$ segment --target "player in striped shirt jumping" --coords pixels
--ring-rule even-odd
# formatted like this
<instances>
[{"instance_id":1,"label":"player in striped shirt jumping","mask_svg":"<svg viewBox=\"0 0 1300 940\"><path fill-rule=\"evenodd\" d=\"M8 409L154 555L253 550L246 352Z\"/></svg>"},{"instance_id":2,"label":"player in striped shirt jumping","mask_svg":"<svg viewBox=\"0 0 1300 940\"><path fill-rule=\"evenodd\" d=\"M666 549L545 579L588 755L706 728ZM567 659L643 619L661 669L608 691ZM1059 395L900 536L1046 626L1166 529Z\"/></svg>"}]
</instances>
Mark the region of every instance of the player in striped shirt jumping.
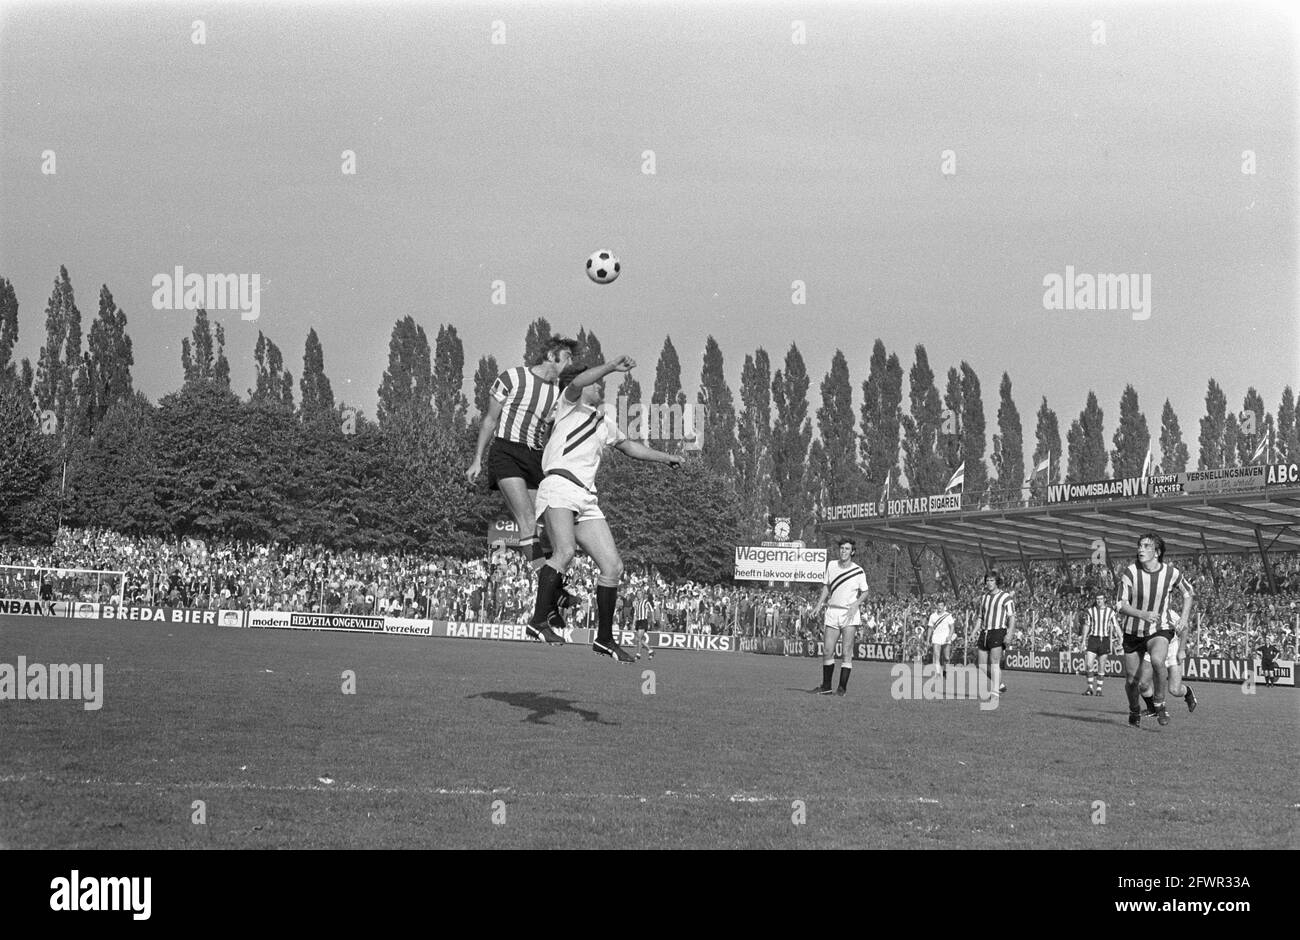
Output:
<instances>
[{"instance_id":1,"label":"player in striped shirt jumping","mask_svg":"<svg viewBox=\"0 0 1300 940\"><path fill-rule=\"evenodd\" d=\"M1087 696L1101 696L1107 658L1111 650L1113 641L1119 637L1118 623L1114 608L1108 603L1105 591L1097 591L1094 605L1085 611L1081 628L1086 643L1085 660L1087 687L1083 694Z\"/></svg>"},{"instance_id":2,"label":"player in striped shirt jumping","mask_svg":"<svg viewBox=\"0 0 1300 940\"><path fill-rule=\"evenodd\" d=\"M490 390L491 399L480 426L475 455L465 476L472 484L481 473L484 453L491 444L487 462L489 488L501 492L520 531L520 550L535 570L541 565L542 555L537 545L535 504L536 492L543 478L542 453L548 437L550 416L559 394L557 380L562 370L570 364L578 346L576 340L554 337L547 343L542 361L530 367L522 366L506 370L499 375Z\"/></svg>"},{"instance_id":3,"label":"player in striped shirt jumping","mask_svg":"<svg viewBox=\"0 0 1300 940\"><path fill-rule=\"evenodd\" d=\"M576 542L589 554L598 566L596 597L598 628L592 651L624 663L635 661L613 638L613 621L623 564L596 495L595 480L606 447L611 446L636 459L679 466L683 457L658 451L628 438L603 408L604 378L612 372L627 372L635 367L635 360L623 355L614 361L584 370L581 366L570 365L559 375L560 396L555 406L551 436L542 458L544 477L537 491L537 513L544 518L554 550L538 574L538 592L530 633L551 642L561 641L550 628L548 618L564 572L573 559Z\"/></svg>"},{"instance_id":4,"label":"player in striped shirt jumping","mask_svg":"<svg viewBox=\"0 0 1300 940\"><path fill-rule=\"evenodd\" d=\"M1163 562L1165 543L1159 535L1147 533L1140 537L1136 561L1126 568L1121 580L1117 611L1122 617L1125 676L1125 689L1130 708L1129 725L1140 728L1141 711L1140 684L1143 655L1148 653L1153 673L1153 707L1160 725L1167 725L1170 721L1165 701L1168 682L1167 662L1168 646L1174 634L1166 616L1173 591L1181 589L1183 600L1180 622L1188 624L1193 598L1192 586L1175 566Z\"/></svg>"}]
</instances>

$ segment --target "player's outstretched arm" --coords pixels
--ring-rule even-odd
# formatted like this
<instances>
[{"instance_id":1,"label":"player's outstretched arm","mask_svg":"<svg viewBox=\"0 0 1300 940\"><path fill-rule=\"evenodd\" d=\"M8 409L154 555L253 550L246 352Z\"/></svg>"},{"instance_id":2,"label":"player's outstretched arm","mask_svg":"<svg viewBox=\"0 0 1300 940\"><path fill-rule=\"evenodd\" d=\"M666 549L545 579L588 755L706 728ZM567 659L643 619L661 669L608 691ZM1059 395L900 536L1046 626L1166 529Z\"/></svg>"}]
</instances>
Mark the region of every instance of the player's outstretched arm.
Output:
<instances>
[{"instance_id":1,"label":"player's outstretched arm","mask_svg":"<svg viewBox=\"0 0 1300 940\"><path fill-rule=\"evenodd\" d=\"M579 399L582 389L603 379L608 375L614 372L627 372L635 368L635 360L629 356L624 355L613 360L590 368L575 376L566 388L565 393L569 400L575 402Z\"/></svg>"},{"instance_id":2,"label":"player's outstretched arm","mask_svg":"<svg viewBox=\"0 0 1300 940\"><path fill-rule=\"evenodd\" d=\"M615 445L617 449L631 458L652 462L664 463L677 466L684 462L684 457L660 451L628 438Z\"/></svg>"}]
</instances>

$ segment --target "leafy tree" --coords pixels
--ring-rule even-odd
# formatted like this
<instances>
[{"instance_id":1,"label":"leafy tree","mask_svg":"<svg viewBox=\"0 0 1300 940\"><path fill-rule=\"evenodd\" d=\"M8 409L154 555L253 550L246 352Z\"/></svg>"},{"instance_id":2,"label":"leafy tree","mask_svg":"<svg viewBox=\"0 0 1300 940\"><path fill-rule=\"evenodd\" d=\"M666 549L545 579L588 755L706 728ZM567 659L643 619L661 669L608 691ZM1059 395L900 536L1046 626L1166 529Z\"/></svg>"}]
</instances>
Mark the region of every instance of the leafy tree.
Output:
<instances>
[{"instance_id":1,"label":"leafy tree","mask_svg":"<svg viewBox=\"0 0 1300 940\"><path fill-rule=\"evenodd\" d=\"M1012 396L1012 384L1008 373L1003 372L999 390L1000 400L998 415L999 434L995 438L995 447L997 475L996 491L1003 500L1019 500L1024 482L1023 430L1018 409Z\"/></svg>"},{"instance_id":2,"label":"leafy tree","mask_svg":"<svg viewBox=\"0 0 1300 940\"><path fill-rule=\"evenodd\" d=\"M463 385L465 356L463 345L454 326L440 326L436 341L432 377L434 412L440 425L453 433L458 432L466 426L468 402L461 390Z\"/></svg>"},{"instance_id":3,"label":"leafy tree","mask_svg":"<svg viewBox=\"0 0 1300 940\"><path fill-rule=\"evenodd\" d=\"M254 355L256 367L256 387L249 392L251 403L293 410L292 387L292 375L284 369L283 356L277 345L259 331Z\"/></svg>"},{"instance_id":4,"label":"leafy tree","mask_svg":"<svg viewBox=\"0 0 1300 940\"><path fill-rule=\"evenodd\" d=\"M961 423L963 419L963 407L961 373L956 367L949 367L944 398L944 404L957 428L956 432L946 434L941 439L947 471L945 477L940 486L946 485L948 479L963 462L963 443L961 431Z\"/></svg>"},{"instance_id":5,"label":"leafy tree","mask_svg":"<svg viewBox=\"0 0 1300 940\"><path fill-rule=\"evenodd\" d=\"M909 389L910 413L900 417L903 434L903 468L908 480L908 488L913 495L931 495L939 492L946 482L950 472L939 448L943 408L925 347L918 344L915 349L916 360L909 373Z\"/></svg>"},{"instance_id":6,"label":"leafy tree","mask_svg":"<svg viewBox=\"0 0 1300 940\"><path fill-rule=\"evenodd\" d=\"M1111 463L1114 479L1140 476L1151 443L1151 439L1146 419L1140 409L1138 396L1133 386L1128 384L1121 397L1119 423L1113 439L1114 449L1111 454Z\"/></svg>"},{"instance_id":7,"label":"leafy tree","mask_svg":"<svg viewBox=\"0 0 1300 940\"><path fill-rule=\"evenodd\" d=\"M973 368L964 360L961 364L962 409L962 453L964 466L963 505L980 506L986 496L988 473L984 458L987 441L985 420L979 379Z\"/></svg>"},{"instance_id":8,"label":"leafy tree","mask_svg":"<svg viewBox=\"0 0 1300 940\"><path fill-rule=\"evenodd\" d=\"M322 346L315 329L311 328L306 338L300 386L301 416L305 423L328 423L338 425L333 420L335 401L330 381L325 372Z\"/></svg>"},{"instance_id":9,"label":"leafy tree","mask_svg":"<svg viewBox=\"0 0 1300 940\"><path fill-rule=\"evenodd\" d=\"M1105 445L1103 426L1103 414L1094 391L1090 390L1084 408L1079 417L1081 436L1080 470L1083 475L1083 481L1106 479L1107 451Z\"/></svg>"},{"instance_id":10,"label":"leafy tree","mask_svg":"<svg viewBox=\"0 0 1300 940\"><path fill-rule=\"evenodd\" d=\"M491 401L490 390L501 370L499 368L494 356L489 354L480 358L474 380L475 407L481 419L486 413Z\"/></svg>"},{"instance_id":11,"label":"leafy tree","mask_svg":"<svg viewBox=\"0 0 1300 940\"><path fill-rule=\"evenodd\" d=\"M12 284L6 278L0 278L0 382L6 377L12 378L16 376L15 364L12 360L12 353L18 338L18 300Z\"/></svg>"},{"instance_id":12,"label":"leafy tree","mask_svg":"<svg viewBox=\"0 0 1300 940\"><path fill-rule=\"evenodd\" d=\"M698 396L698 401L704 406L702 456L706 464L719 473L728 474L732 471L737 448L735 404L733 394L725 378L723 355L715 338L711 334L706 341Z\"/></svg>"},{"instance_id":13,"label":"leafy tree","mask_svg":"<svg viewBox=\"0 0 1300 940\"><path fill-rule=\"evenodd\" d=\"M574 357L575 362L588 367L603 364L605 360L600 342L593 330L589 332L581 327L576 339L578 346L578 350Z\"/></svg>"},{"instance_id":14,"label":"leafy tree","mask_svg":"<svg viewBox=\"0 0 1300 940\"><path fill-rule=\"evenodd\" d=\"M746 355L742 370L741 391L742 410L738 419L736 475L737 490L743 505L742 519L748 538L761 534L770 503L772 471L771 438L771 383L770 360L766 351L760 347L752 356Z\"/></svg>"},{"instance_id":15,"label":"leafy tree","mask_svg":"<svg viewBox=\"0 0 1300 940\"><path fill-rule=\"evenodd\" d=\"M742 521L743 507L729 476L712 469L702 460L689 459L675 471L613 452L603 461L597 486L624 563L632 571L654 568L672 578L712 581L734 574L734 547L747 537Z\"/></svg>"},{"instance_id":16,"label":"leafy tree","mask_svg":"<svg viewBox=\"0 0 1300 940\"><path fill-rule=\"evenodd\" d=\"M772 400L776 408L772 450L773 482L779 500L774 510L779 509L781 515L790 515L793 532L799 533L812 514L808 501L808 451L812 436L807 394L810 382L805 364L796 344L792 344L785 358L785 369L777 371L772 384Z\"/></svg>"},{"instance_id":17,"label":"leafy tree","mask_svg":"<svg viewBox=\"0 0 1300 940\"><path fill-rule=\"evenodd\" d=\"M1199 470L1217 469L1224 466L1227 400L1223 390L1212 377L1208 383L1206 398L1206 415L1200 419L1200 451L1198 465Z\"/></svg>"},{"instance_id":18,"label":"leafy tree","mask_svg":"<svg viewBox=\"0 0 1300 940\"><path fill-rule=\"evenodd\" d=\"M409 412L413 420L420 421L426 416L432 416L432 376L429 344L424 330L408 315L395 324L390 340L388 369L384 373L379 391L378 420L381 428L386 429L390 421L403 412Z\"/></svg>"},{"instance_id":19,"label":"leafy tree","mask_svg":"<svg viewBox=\"0 0 1300 940\"><path fill-rule=\"evenodd\" d=\"M540 364L544 358L546 347L552 336L552 331L549 322L544 318L540 317L529 325L525 339L524 364L530 366Z\"/></svg>"},{"instance_id":20,"label":"leafy tree","mask_svg":"<svg viewBox=\"0 0 1300 940\"><path fill-rule=\"evenodd\" d=\"M1062 452L1058 418L1054 410L1050 409L1044 395L1037 414L1036 435L1036 444L1033 457L1035 471L1031 479L1031 495L1038 499L1045 497L1048 483L1056 482L1058 477ZM1050 462L1043 473L1036 470L1045 458Z\"/></svg>"},{"instance_id":21,"label":"leafy tree","mask_svg":"<svg viewBox=\"0 0 1300 940\"><path fill-rule=\"evenodd\" d=\"M97 426L95 436L69 459L66 518L71 524L106 528L134 535L170 535L170 524L157 499L156 490L161 483L159 463L162 457L155 421L155 409L143 394L133 393L131 397L113 403Z\"/></svg>"},{"instance_id":22,"label":"leafy tree","mask_svg":"<svg viewBox=\"0 0 1300 940\"><path fill-rule=\"evenodd\" d=\"M1268 415L1262 398L1252 385L1248 390L1244 398L1242 412L1255 415L1255 432L1247 435L1240 427L1236 445L1237 465L1242 466L1249 466L1257 444L1265 437L1272 425L1271 416Z\"/></svg>"},{"instance_id":23,"label":"leafy tree","mask_svg":"<svg viewBox=\"0 0 1300 940\"><path fill-rule=\"evenodd\" d=\"M1160 468L1163 473L1177 473L1186 471L1189 456L1188 447L1183 441L1180 425L1176 414L1169 400L1167 398L1162 409L1160 445L1162 457Z\"/></svg>"},{"instance_id":24,"label":"leafy tree","mask_svg":"<svg viewBox=\"0 0 1300 940\"><path fill-rule=\"evenodd\" d=\"M0 381L0 538L26 541L48 541L55 528L60 475L54 472L55 456L51 439L40 432L32 414L33 402L25 387L15 382Z\"/></svg>"},{"instance_id":25,"label":"leafy tree","mask_svg":"<svg viewBox=\"0 0 1300 940\"><path fill-rule=\"evenodd\" d=\"M46 308L46 341L40 352L35 379L35 395L37 406L42 411L52 411L56 415L60 433L64 435L70 420L76 424L75 380L82 363L82 339L81 316L75 302L74 293L66 267L61 266Z\"/></svg>"},{"instance_id":26,"label":"leafy tree","mask_svg":"<svg viewBox=\"0 0 1300 940\"><path fill-rule=\"evenodd\" d=\"M125 313L118 308L107 286L101 285L98 315L91 325L88 356L84 358L86 373L94 379L87 384L89 427L96 428L113 405L130 400L133 394L131 368L134 364L132 341L126 332L127 319Z\"/></svg>"},{"instance_id":27,"label":"leafy tree","mask_svg":"<svg viewBox=\"0 0 1300 940\"><path fill-rule=\"evenodd\" d=\"M901 422L902 368L896 354L887 354L883 341L877 339L874 344L867 377L862 386L864 400L861 409L861 432L860 445L868 492L875 495L888 477L892 493L897 493L898 461Z\"/></svg>"},{"instance_id":28,"label":"leafy tree","mask_svg":"<svg viewBox=\"0 0 1300 940\"><path fill-rule=\"evenodd\" d=\"M822 495L822 506L832 505L856 499L863 495L865 482L857 461L858 443L852 399L852 390L847 361L841 350L837 349L833 355L830 369L820 385L822 403L817 413L820 440L813 442L814 451L810 450L808 463L819 483L817 488Z\"/></svg>"},{"instance_id":29,"label":"leafy tree","mask_svg":"<svg viewBox=\"0 0 1300 940\"><path fill-rule=\"evenodd\" d=\"M1300 457L1300 426L1298 426L1295 396L1291 385L1286 385L1283 391L1277 414L1276 433L1274 443L1274 459L1279 460L1295 460Z\"/></svg>"}]
</instances>

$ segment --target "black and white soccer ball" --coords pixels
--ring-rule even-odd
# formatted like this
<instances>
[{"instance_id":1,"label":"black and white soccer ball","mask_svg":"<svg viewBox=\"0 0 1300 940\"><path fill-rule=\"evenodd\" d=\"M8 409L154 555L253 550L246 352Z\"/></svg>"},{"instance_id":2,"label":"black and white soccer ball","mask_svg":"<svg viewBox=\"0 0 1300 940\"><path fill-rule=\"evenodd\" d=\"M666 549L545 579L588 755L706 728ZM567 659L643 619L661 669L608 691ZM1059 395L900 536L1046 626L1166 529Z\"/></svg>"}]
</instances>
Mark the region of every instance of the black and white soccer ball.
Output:
<instances>
[{"instance_id":1,"label":"black and white soccer ball","mask_svg":"<svg viewBox=\"0 0 1300 940\"><path fill-rule=\"evenodd\" d=\"M618 277L622 268L618 258L607 250L597 250L586 261L586 273L591 280L599 284L609 284Z\"/></svg>"}]
</instances>

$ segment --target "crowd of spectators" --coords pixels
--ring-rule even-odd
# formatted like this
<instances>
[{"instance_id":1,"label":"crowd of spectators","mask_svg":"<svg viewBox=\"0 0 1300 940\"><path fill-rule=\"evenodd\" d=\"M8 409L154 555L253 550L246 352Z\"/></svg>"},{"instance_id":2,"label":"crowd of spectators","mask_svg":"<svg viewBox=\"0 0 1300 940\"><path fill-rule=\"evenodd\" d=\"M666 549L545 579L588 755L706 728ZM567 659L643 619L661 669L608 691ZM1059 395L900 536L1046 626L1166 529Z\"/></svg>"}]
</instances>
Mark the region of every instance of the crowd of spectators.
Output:
<instances>
[{"instance_id":1,"label":"crowd of spectators","mask_svg":"<svg viewBox=\"0 0 1300 940\"><path fill-rule=\"evenodd\" d=\"M322 546L291 546L131 537L103 529L61 529L52 546L0 546L0 596L198 609L246 609L370 614L508 623L524 623L532 613L533 575L515 554L467 559L433 555L389 555L354 551L334 552ZM657 573L629 569L625 573L616 617L619 627L632 628L638 602L649 601L651 629L817 641L822 630L813 612L820 586L806 585L784 590L756 586L670 582ZM1274 555L1274 595L1258 558L1216 556L1209 565L1171 557L1193 580L1197 596L1188 651L1196 655L1241 655L1265 635L1288 655L1295 655L1300 625L1300 554ZM1112 574L1100 565L1036 563L1031 566L1032 584L1018 565L1002 568L1007 588L1016 593L1021 643L1041 652L1078 648L1077 621L1097 588L1113 594ZM926 620L940 598L946 601L959 619L955 658L974 642L973 603L980 590L978 571L965 579L961 601L948 590L932 589L923 596L873 591L864 609L859 641L889 645L908 659L923 653ZM577 600L565 617L574 626L594 626L595 567L581 556L568 573L568 587Z\"/></svg>"}]
</instances>

